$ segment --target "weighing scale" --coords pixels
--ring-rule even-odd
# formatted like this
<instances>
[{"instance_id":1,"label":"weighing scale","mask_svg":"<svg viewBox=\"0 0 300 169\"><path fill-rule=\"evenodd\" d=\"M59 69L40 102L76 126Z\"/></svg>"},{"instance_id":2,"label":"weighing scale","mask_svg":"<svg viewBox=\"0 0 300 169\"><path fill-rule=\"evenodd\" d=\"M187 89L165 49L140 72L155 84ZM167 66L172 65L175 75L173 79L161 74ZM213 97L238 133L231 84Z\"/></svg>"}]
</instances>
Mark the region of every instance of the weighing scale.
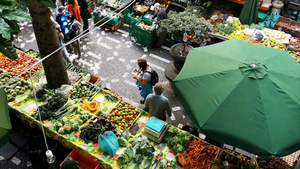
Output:
<instances>
[{"instance_id":1,"label":"weighing scale","mask_svg":"<svg viewBox=\"0 0 300 169\"><path fill-rule=\"evenodd\" d=\"M165 135L168 128L168 127L167 123L154 117L150 117L150 118L146 124L142 132L142 134L149 138L150 139L157 143L160 143L163 139Z\"/></svg>"}]
</instances>

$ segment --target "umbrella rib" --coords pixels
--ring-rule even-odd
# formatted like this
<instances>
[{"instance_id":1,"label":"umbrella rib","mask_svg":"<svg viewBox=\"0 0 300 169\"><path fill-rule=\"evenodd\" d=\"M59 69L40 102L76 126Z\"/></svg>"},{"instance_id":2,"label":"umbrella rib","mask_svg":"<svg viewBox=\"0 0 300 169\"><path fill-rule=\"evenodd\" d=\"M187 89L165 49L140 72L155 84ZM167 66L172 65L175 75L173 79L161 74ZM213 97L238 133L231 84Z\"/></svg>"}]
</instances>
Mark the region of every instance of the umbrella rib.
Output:
<instances>
[{"instance_id":1,"label":"umbrella rib","mask_svg":"<svg viewBox=\"0 0 300 169\"><path fill-rule=\"evenodd\" d=\"M179 80L184 80L196 78L206 76L220 73L224 73L225 71L229 72L227 71L236 71L236 69L227 69L229 70L224 70L216 72L213 72L209 74L204 74L200 76L196 75L198 76L189 77L181 79Z\"/></svg>"},{"instance_id":2,"label":"umbrella rib","mask_svg":"<svg viewBox=\"0 0 300 169\"><path fill-rule=\"evenodd\" d=\"M238 62L239 64L241 61L233 59L234 58L220 56L220 55L213 54L207 51L201 51L201 52L205 53L204 52L208 54L209 54L209 56L219 57L222 58L227 59Z\"/></svg>"}]
</instances>

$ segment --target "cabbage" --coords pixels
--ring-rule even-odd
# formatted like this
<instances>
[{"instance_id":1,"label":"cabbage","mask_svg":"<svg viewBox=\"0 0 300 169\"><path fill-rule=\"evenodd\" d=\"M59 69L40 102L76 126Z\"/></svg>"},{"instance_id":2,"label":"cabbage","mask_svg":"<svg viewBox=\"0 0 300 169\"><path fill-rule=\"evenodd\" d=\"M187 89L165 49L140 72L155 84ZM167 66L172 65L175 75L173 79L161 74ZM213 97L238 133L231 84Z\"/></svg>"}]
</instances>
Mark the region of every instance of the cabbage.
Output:
<instances>
[{"instance_id":1,"label":"cabbage","mask_svg":"<svg viewBox=\"0 0 300 169\"><path fill-rule=\"evenodd\" d=\"M67 123L68 122L68 118L67 117L63 117L62 120L63 124Z\"/></svg>"},{"instance_id":2,"label":"cabbage","mask_svg":"<svg viewBox=\"0 0 300 169\"><path fill-rule=\"evenodd\" d=\"M70 124L65 124L64 127L66 132L69 132L67 133L71 132L72 129Z\"/></svg>"},{"instance_id":3,"label":"cabbage","mask_svg":"<svg viewBox=\"0 0 300 169\"><path fill-rule=\"evenodd\" d=\"M79 124L77 122L73 122L75 123L71 124L71 127L73 131L75 131L79 128Z\"/></svg>"}]
</instances>

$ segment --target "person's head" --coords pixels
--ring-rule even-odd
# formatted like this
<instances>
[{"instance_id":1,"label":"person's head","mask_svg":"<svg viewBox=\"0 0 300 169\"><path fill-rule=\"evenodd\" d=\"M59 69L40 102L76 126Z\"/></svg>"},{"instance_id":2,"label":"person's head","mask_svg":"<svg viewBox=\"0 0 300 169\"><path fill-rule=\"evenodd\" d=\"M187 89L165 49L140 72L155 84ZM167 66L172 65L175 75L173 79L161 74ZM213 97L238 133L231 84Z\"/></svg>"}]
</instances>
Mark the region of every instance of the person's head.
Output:
<instances>
[{"instance_id":1,"label":"person's head","mask_svg":"<svg viewBox=\"0 0 300 169\"><path fill-rule=\"evenodd\" d=\"M155 13L156 12L161 8L160 3L155 3L154 6Z\"/></svg>"},{"instance_id":2,"label":"person's head","mask_svg":"<svg viewBox=\"0 0 300 169\"><path fill-rule=\"evenodd\" d=\"M75 3L75 0L67 0L67 1L68 4L72 4L74 8Z\"/></svg>"},{"instance_id":3,"label":"person's head","mask_svg":"<svg viewBox=\"0 0 300 169\"><path fill-rule=\"evenodd\" d=\"M73 22L74 20L74 16L71 14L67 15L67 19L66 17L67 22Z\"/></svg>"},{"instance_id":4,"label":"person's head","mask_svg":"<svg viewBox=\"0 0 300 169\"><path fill-rule=\"evenodd\" d=\"M142 59L138 59L137 62L138 65L141 70L144 71L147 69L147 61L146 60L141 58Z\"/></svg>"},{"instance_id":5,"label":"person's head","mask_svg":"<svg viewBox=\"0 0 300 169\"><path fill-rule=\"evenodd\" d=\"M65 13L65 7L64 6L60 6L59 8L58 6L58 13L62 15L66 14Z\"/></svg>"},{"instance_id":6,"label":"person's head","mask_svg":"<svg viewBox=\"0 0 300 169\"><path fill-rule=\"evenodd\" d=\"M157 95L161 95L163 92L163 88L161 83L156 83L153 88L154 88L154 93Z\"/></svg>"}]
</instances>

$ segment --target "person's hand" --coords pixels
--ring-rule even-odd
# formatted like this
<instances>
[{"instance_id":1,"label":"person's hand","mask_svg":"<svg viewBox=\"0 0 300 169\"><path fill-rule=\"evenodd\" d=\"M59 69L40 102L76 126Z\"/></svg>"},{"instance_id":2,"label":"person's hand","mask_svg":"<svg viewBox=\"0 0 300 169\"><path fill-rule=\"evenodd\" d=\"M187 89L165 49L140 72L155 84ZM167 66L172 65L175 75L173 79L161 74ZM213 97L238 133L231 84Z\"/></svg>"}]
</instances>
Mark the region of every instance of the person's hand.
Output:
<instances>
[{"instance_id":1,"label":"person's hand","mask_svg":"<svg viewBox=\"0 0 300 169\"><path fill-rule=\"evenodd\" d=\"M134 69L133 71L134 73L138 72L138 69Z\"/></svg>"},{"instance_id":2,"label":"person's hand","mask_svg":"<svg viewBox=\"0 0 300 169\"><path fill-rule=\"evenodd\" d=\"M137 80L137 78L135 74L132 74L132 78Z\"/></svg>"}]
</instances>

